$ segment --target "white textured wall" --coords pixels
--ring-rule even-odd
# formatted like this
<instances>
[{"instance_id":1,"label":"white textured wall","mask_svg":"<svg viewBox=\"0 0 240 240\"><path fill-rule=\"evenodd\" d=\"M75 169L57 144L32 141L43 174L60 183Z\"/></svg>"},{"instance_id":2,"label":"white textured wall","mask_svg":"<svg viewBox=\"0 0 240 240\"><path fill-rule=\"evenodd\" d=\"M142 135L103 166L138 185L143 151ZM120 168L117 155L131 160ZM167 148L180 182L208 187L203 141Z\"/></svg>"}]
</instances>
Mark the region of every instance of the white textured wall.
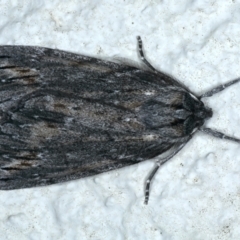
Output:
<instances>
[{"instance_id":1,"label":"white textured wall","mask_svg":"<svg viewBox=\"0 0 240 240\"><path fill-rule=\"evenodd\" d=\"M155 163L150 160L138 165L93 177L47 187L10 191L0 191L0 239L41 239L56 239L131 240L226 239L240 239L240 145L217 139L198 132L185 148L159 171L152 186L149 205L144 205L144 180ZM48 1L38 0L32 1L0 0L0 44L19 45L34 45L55 48L97 57L108 58L118 56L138 61L136 46L136 36L141 35L147 57L155 67L173 75L198 94L240 76L240 0L215 0L210 1L196 0L155 0L150 1L132 0L91 0L79 1L75 0L61 1L54 0ZM205 124L236 137L240 137L240 84L238 84L204 102L214 109L214 117Z\"/></svg>"}]
</instances>

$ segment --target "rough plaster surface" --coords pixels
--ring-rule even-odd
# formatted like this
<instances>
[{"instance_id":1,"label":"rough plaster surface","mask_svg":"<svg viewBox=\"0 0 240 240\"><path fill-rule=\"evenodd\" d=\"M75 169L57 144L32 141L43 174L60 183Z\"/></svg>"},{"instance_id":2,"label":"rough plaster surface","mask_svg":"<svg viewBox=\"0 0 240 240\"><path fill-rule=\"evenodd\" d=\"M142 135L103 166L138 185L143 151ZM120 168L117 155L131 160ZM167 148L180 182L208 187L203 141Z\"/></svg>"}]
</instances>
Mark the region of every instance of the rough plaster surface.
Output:
<instances>
[{"instance_id":1,"label":"rough plaster surface","mask_svg":"<svg viewBox=\"0 0 240 240\"><path fill-rule=\"evenodd\" d=\"M240 146L234 143L212 138L199 132L177 156L163 166L155 178L151 190L149 205L143 205L144 193L143 188L145 179L155 162L150 160L138 165L93 177L47 187L10 191L0 191L0 239L34 239L57 239L130 240L221 239L240 239ZM139 62L136 49L136 36L141 34L146 55L155 67L172 75L191 88L195 93L200 94L222 83L240 77L240 0L215 0L210 1L196 0L165 1L117 0L113 1L105 0L34 1L0 0L0 44L19 45L34 45L55 48L102 58L124 57ZM240 83L204 102L214 109L214 117L205 124L236 137L240 137L240 99L239 95Z\"/></svg>"}]
</instances>

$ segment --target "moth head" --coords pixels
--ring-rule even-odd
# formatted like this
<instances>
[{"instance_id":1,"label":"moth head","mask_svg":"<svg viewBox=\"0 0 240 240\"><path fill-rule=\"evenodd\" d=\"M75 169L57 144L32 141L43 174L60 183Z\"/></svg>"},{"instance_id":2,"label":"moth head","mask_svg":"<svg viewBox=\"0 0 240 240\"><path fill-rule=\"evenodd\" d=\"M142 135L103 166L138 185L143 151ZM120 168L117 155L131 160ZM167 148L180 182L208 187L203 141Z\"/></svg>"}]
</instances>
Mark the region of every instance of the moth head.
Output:
<instances>
[{"instance_id":1,"label":"moth head","mask_svg":"<svg viewBox=\"0 0 240 240\"><path fill-rule=\"evenodd\" d=\"M205 106L204 103L193 95L189 93L186 93L184 97L183 104L184 108L192 113L196 119L203 120L205 120L211 118L213 114L212 109Z\"/></svg>"},{"instance_id":2,"label":"moth head","mask_svg":"<svg viewBox=\"0 0 240 240\"><path fill-rule=\"evenodd\" d=\"M198 129L204 124L205 120L206 120L212 117L213 114L212 109L209 108L204 105L204 103L195 96L189 93L185 93L183 101L183 108L190 113L189 115L184 122L184 131L186 135L190 134Z\"/></svg>"}]
</instances>

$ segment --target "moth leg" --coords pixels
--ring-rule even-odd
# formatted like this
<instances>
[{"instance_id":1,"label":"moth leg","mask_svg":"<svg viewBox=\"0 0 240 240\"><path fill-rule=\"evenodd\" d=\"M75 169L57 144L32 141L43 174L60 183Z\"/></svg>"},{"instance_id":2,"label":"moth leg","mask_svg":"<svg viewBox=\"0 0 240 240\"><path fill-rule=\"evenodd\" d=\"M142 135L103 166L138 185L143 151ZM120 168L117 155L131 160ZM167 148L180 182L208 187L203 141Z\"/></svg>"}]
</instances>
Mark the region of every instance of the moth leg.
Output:
<instances>
[{"instance_id":1,"label":"moth leg","mask_svg":"<svg viewBox=\"0 0 240 240\"><path fill-rule=\"evenodd\" d=\"M215 138L225 139L239 143L240 143L240 139L234 138L226 135L222 133L215 130L213 130L209 128L200 128L199 130L212 136L217 137Z\"/></svg>"},{"instance_id":2,"label":"moth leg","mask_svg":"<svg viewBox=\"0 0 240 240\"><path fill-rule=\"evenodd\" d=\"M141 59L149 68L155 72L157 72L157 71L147 60L144 55L142 48L142 41L140 36L137 37L138 43L138 48Z\"/></svg>"},{"instance_id":3,"label":"moth leg","mask_svg":"<svg viewBox=\"0 0 240 240\"><path fill-rule=\"evenodd\" d=\"M200 99L206 97L210 97L215 94L221 91L222 91L228 87L239 82L240 80L240 78L239 78L237 79L236 79L225 84L219 85L221 86L216 87L209 91L205 93L200 96Z\"/></svg>"},{"instance_id":4,"label":"moth leg","mask_svg":"<svg viewBox=\"0 0 240 240\"><path fill-rule=\"evenodd\" d=\"M146 182L145 193L145 199L144 204L146 204L147 206L149 198L150 186L152 179L156 173L160 166L161 165L155 165L154 169L153 170L149 176Z\"/></svg>"},{"instance_id":5,"label":"moth leg","mask_svg":"<svg viewBox=\"0 0 240 240\"><path fill-rule=\"evenodd\" d=\"M157 164L152 171L147 179L146 183L145 192L145 199L144 204L146 204L147 206L148 202L150 193L150 188L151 182L153 178L160 166L161 166L165 163L170 159L176 155L185 145L187 142L191 137L190 135L189 138L186 142L179 144L178 143L176 147L175 145L175 150L169 155L167 157L163 158L158 161L157 160Z\"/></svg>"}]
</instances>

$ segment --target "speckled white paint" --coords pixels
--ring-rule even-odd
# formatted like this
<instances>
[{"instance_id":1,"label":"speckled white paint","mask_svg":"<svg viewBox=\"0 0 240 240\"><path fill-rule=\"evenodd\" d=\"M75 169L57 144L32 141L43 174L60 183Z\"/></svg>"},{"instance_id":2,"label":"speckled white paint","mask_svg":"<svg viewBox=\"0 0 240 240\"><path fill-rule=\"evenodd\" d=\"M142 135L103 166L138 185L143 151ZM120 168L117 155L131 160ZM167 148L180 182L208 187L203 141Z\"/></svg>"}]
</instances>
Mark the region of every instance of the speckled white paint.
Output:
<instances>
[{"instance_id":1,"label":"speckled white paint","mask_svg":"<svg viewBox=\"0 0 240 240\"><path fill-rule=\"evenodd\" d=\"M163 166L155 178L151 190L149 205L145 206L143 186L146 177L155 164L151 160L131 167L89 178L42 188L36 188L4 192L0 191L0 239L37 239L56 239L129 240L161 240L240 239L240 145L212 138L199 132L177 156ZM87 55L110 59L116 56L138 61L136 36L141 35L146 55L155 67L173 75L198 94L240 76L240 0L187 0L171 1L155 0L150 1L132 0L102 0L34 1L0 0L0 44L36 45L66 50ZM213 127L236 137L240 137L240 100L239 96L240 84L238 84L204 102L214 109L214 117L205 125Z\"/></svg>"}]
</instances>

